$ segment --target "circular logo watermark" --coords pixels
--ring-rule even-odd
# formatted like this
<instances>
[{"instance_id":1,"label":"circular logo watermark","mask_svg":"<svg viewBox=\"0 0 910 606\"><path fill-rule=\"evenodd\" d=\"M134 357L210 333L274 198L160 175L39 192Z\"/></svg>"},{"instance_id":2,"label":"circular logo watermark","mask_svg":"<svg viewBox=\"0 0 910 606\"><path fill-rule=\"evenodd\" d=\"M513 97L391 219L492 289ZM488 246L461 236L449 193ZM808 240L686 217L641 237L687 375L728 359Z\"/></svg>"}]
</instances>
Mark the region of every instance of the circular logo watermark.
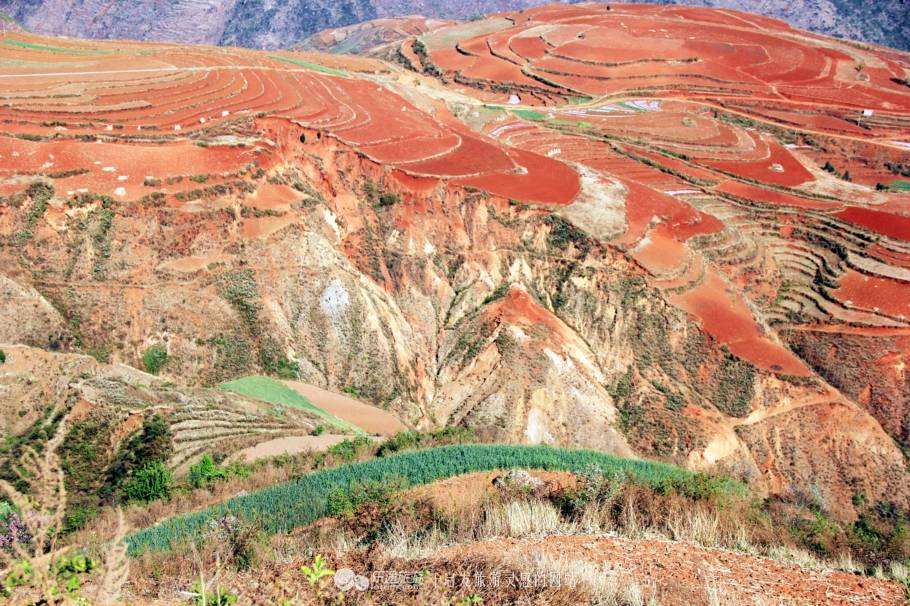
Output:
<instances>
[{"instance_id":1,"label":"circular logo watermark","mask_svg":"<svg viewBox=\"0 0 910 606\"><path fill-rule=\"evenodd\" d=\"M369 588L370 582L366 576L359 575L349 568L342 568L337 570L334 576L334 583L337 589L341 591L346 592L353 590L364 591Z\"/></svg>"}]
</instances>

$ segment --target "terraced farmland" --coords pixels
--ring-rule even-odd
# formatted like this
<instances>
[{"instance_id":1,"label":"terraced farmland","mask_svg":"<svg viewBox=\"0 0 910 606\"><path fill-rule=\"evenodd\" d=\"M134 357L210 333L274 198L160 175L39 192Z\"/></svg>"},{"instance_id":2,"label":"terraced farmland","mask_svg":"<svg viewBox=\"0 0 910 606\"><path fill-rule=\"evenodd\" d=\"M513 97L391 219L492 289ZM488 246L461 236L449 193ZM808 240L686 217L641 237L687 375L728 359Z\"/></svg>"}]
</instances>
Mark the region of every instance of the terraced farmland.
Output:
<instances>
[{"instance_id":1,"label":"terraced farmland","mask_svg":"<svg viewBox=\"0 0 910 606\"><path fill-rule=\"evenodd\" d=\"M903 187L910 162L910 55L798 31L781 22L732 11L622 4L542 7L465 22L396 32L409 37L384 49L386 60L340 55L47 38L7 31L0 46L0 310L17 321L0 323L0 341L82 352L138 367L152 345L168 351L161 376L207 386L299 368L301 382L325 388L344 386L365 403L392 412L413 428L467 425L498 441L567 444L657 456L692 467L729 466L770 494L786 495L815 481L838 515L854 515L853 494L910 502L904 452L910 447L910 309L910 196ZM183 424L181 465L200 453L203 432L227 436L246 421L232 418L223 425ZM264 397L334 420L270 386ZM263 420L255 431L277 440L283 430ZM810 440L791 426L796 415L814 430Z\"/></svg>"},{"instance_id":2,"label":"terraced farmland","mask_svg":"<svg viewBox=\"0 0 910 606\"><path fill-rule=\"evenodd\" d=\"M355 435L366 435L363 429L328 412L318 407L296 391L276 380L266 377L252 376L238 379L219 385L222 390L241 394L262 401L302 409L322 419L336 430Z\"/></svg>"}]
</instances>

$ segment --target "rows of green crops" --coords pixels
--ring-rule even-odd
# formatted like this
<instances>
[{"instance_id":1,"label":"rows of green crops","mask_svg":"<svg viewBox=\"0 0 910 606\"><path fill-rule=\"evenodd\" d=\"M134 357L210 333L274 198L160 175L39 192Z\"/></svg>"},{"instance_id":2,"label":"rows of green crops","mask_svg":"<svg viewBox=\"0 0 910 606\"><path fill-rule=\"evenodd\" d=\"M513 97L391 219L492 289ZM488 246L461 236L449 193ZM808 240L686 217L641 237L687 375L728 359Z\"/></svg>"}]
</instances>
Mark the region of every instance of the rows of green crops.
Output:
<instances>
[{"instance_id":1,"label":"rows of green crops","mask_svg":"<svg viewBox=\"0 0 910 606\"><path fill-rule=\"evenodd\" d=\"M3 43L10 46L14 46L27 49L57 53L71 54L102 55L111 54L115 51L109 50L78 47L56 47L40 44L28 42L11 38L3 40Z\"/></svg>"},{"instance_id":2,"label":"rows of green crops","mask_svg":"<svg viewBox=\"0 0 910 606\"><path fill-rule=\"evenodd\" d=\"M269 55L269 58L303 67L315 71L329 75L341 77L350 77L347 73L343 71L300 59L278 55Z\"/></svg>"},{"instance_id":3,"label":"rows of green crops","mask_svg":"<svg viewBox=\"0 0 910 606\"><path fill-rule=\"evenodd\" d=\"M257 519L268 533L288 532L328 515L328 497L334 490L348 489L357 482L378 481L391 478L404 478L411 486L422 485L466 473L499 469L519 468L570 471L577 472L596 467L605 472L625 471L633 475L640 481L657 484L670 480L685 480L693 477L692 473L674 466L640 460L626 459L591 450L562 449L543 446L471 444L447 446L398 454L314 472L293 481L234 498L221 504L196 512L175 517L128 536L129 551L133 556L145 550L169 550L174 544L198 536L210 521L230 514L246 520ZM743 486L731 480L719 480L718 490L741 492Z\"/></svg>"}]
</instances>

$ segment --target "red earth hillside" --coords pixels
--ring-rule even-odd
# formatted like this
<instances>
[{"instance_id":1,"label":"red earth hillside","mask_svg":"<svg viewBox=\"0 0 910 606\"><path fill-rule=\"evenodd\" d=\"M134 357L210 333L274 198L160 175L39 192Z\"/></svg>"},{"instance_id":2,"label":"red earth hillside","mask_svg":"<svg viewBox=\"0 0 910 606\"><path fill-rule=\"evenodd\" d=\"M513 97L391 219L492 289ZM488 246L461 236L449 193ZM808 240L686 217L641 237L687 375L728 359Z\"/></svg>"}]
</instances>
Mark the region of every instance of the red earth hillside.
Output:
<instances>
[{"instance_id":1,"label":"red earth hillside","mask_svg":"<svg viewBox=\"0 0 910 606\"><path fill-rule=\"evenodd\" d=\"M168 373L204 384L296 362L306 382L330 388L354 387L419 428L459 422L513 441L564 443L660 457L696 467L719 465L766 491L789 496L810 483L838 516L851 517L855 493L910 503L904 451L910 452L910 384L907 373L910 285L910 55L801 32L777 21L743 13L674 6L598 5L547 6L439 27L412 23L391 62L351 56L121 42L91 42L4 32L0 43L0 223L4 312L18 321L3 324L0 340L90 352L138 366L150 344L168 345Z\"/></svg>"}]
</instances>

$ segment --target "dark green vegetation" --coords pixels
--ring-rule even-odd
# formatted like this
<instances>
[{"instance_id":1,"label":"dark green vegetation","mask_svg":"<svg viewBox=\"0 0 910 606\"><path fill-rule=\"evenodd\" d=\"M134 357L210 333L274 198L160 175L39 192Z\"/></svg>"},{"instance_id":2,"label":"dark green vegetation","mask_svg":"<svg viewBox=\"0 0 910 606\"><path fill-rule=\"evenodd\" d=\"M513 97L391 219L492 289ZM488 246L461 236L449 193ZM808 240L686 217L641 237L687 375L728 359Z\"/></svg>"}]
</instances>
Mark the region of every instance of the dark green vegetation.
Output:
<instances>
[{"instance_id":1,"label":"dark green vegetation","mask_svg":"<svg viewBox=\"0 0 910 606\"><path fill-rule=\"evenodd\" d=\"M29 482L20 474L19 462L29 447L39 453L43 451L44 445L57 431L64 414L56 412L52 406L47 406L33 424L23 434L7 436L0 446L0 479L11 482L16 489L24 493L29 491Z\"/></svg>"},{"instance_id":2,"label":"dark green vegetation","mask_svg":"<svg viewBox=\"0 0 910 606\"><path fill-rule=\"evenodd\" d=\"M173 485L172 478L165 464L173 451L173 438L166 420L157 414L146 417L140 429L122 443L116 452L110 453L109 437L120 424L121 418L103 411L90 415L79 423L72 423L60 451L61 459L66 478L67 502L66 532L80 529L98 514L100 508L125 500L147 501L170 496Z\"/></svg>"},{"instance_id":3,"label":"dark green vegetation","mask_svg":"<svg viewBox=\"0 0 910 606\"><path fill-rule=\"evenodd\" d=\"M822 168L827 172L832 174L846 181L853 181L848 170L843 173L839 172L830 161L827 161Z\"/></svg>"},{"instance_id":4,"label":"dark green vegetation","mask_svg":"<svg viewBox=\"0 0 910 606\"><path fill-rule=\"evenodd\" d=\"M289 387L276 380L261 376L248 376L222 384L218 387L223 390L241 394L259 400L275 404L303 409L321 418L326 422L344 433L359 435L366 435L362 429L316 406L307 399Z\"/></svg>"},{"instance_id":5,"label":"dark green vegetation","mask_svg":"<svg viewBox=\"0 0 910 606\"><path fill-rule=\"evenodd\" d=\"M145 466L137 471L124 485L124 494L131 501L147 502L170 497L173 487L173 475L166 465L160 461Z\"/></svg>"},{"instance_id":6,"label":"dark green vegetation","mask_svg":"<svg viewBox=\"0 0 910 606\"><path fill-rule=\"evenodd\" d=\"M151 374L158 375L161 369L167 361L168 357L167 351L160 345L155 345L146 349L143 355L143 363L145 370Z\"/></svg>"},{"instance_id":7,"label":"dark green vegetation","mask_svg":"<svg viewBox=\"0 0 910 606\"><path fill-rule=\"evenodd\" d=\"M384 457L311 473L295 481L274 486L258 492L234 498L226 502L195 513L179 516L133 534L128 539L131 553L137 554L145 550L167 550L177 543L193 537L211 520L230 515L249 521L255 519L268 533L287 532L330 514L329 496L341 490L350 490L357 484L401 478L409 485L422 485L446 478L471 472L513 468L548 469L580 472L593 467L606 471L626 472L643 482L656 486L687 483L696 475L674 466L638 460L624 459L595 451L561 449L539 446L487 445L474 444L448 446ZM742 485L730 480L712 479L707 481L717 490L740 494L746 491Z\"/></svg>"},{"instance_id":8,"label":"dark green vegetation","mask_svg":"<svg viewBox=\"0 0 910 606\"><path fill-rule=\"evenodd\" d=\"M364 186L364 194L368 202L375 208L385 208L393 206L400 202L400 196L396 193L381 189L374 181L367 180Z\"/></svg>"},{"instance_id":9,"label":"dark green vegetation","mask_svg":"<svg viewBox=\"0 0 910 606\"><path fill-rule=\"evenodd\" d=\"M225 466L219 465L211 454L205 454L198 462L190 466L188 477L189 484L194 488L206 488L220 481L225 481L235 477L243 478L248 477L251 473L250 467L241 463L235 463Z\"/></svg>"}]
</instances>

